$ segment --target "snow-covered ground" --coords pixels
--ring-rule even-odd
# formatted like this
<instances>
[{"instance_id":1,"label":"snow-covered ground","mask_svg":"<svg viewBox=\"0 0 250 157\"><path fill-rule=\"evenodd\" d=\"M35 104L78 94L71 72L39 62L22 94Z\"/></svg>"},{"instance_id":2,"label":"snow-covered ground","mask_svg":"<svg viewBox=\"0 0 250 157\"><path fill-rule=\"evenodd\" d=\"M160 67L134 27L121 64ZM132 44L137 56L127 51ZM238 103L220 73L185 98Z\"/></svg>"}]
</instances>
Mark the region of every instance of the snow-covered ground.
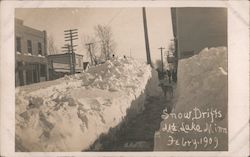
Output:
<instances>
[{"instance_id":1,"label":"snow-covered ground","mask_svg":"<svg viewBox=\"0 0 250 157\"><path fill-rule=\"evenodd\" d=\"M143 102L145 99L145 95L158 95L162 93L158 85L157 75L156 71L152 70L150 66L136 60L120 58L121 59L113 59L103 64L91 68L87 71L82 73L69 76L56 80L16 88L16 151L80 151L88 148L98 137L102 133L108 132L109 128L114 127L120 123L127 114L128 109L136 114L142 111L144 107Z\"/></svg>"},{"instance_id":2,"label":"snow-covered ground","mask_svg":"<svg viewBox=\"0 0 250 157\"><path fill-rule=\"evenodd\" d=\"M163 119L160 130L155 135L155 150L227 150L228 135L227 131L228 127L228 117L227 113L228 105L228 79L227 48L223 47L219 47L215 48L205 48L198 54L186 59L180 60L178 66L178 80L173 103L173 108L172 113L167 114L167 109L163 111L162 116Z\"/></svg>"}]
</instances>

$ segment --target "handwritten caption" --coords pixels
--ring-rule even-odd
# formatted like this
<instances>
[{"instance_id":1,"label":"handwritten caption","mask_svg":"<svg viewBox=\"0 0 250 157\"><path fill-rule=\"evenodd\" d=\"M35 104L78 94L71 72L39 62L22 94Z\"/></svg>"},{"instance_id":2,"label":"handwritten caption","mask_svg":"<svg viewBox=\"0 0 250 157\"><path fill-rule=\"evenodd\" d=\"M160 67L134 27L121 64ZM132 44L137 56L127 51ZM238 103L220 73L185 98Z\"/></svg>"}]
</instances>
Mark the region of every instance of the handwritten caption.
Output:
<instances>
[{"instance_id":1,"label":"handwritten caption","mask_svg":"<svg viewBox=\"0 0 250 157\"><path fill-rule=\"evenodd\" d=\"M161 126L161 131L167 133L167 143L166 141L167 146L176 146L186 148L191 148L195 150L199 149L200 150L204 149L208 147L211 149L217 149L220 143L219 137L228 134L228 129L224 121L224 123L217 124L225 119L222 111L216 108L208 108L204 110L197 107L195 107L190 110L185 112L173 113L168 113L167 109L163 110L163 114L161 115L162 119L166 120L162 127Z\"/></svg>"}]
</instances>

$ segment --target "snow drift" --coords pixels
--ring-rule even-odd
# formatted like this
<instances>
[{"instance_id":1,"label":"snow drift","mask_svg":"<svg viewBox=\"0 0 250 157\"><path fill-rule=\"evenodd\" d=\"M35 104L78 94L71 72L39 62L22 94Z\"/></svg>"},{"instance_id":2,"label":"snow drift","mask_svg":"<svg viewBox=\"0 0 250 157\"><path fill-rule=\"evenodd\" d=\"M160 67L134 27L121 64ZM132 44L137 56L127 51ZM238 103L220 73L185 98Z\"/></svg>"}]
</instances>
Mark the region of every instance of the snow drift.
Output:
<instances>
[{"instance_id":1,"label":"snow drift","mask_svg":"<svg viewBox=\"0 0 250 157\"><path fill-rule=\"evenodd\" d=\"M219 47L217 48L205 48L198 54L186 59L180 60L178 66L178 80L175 95L173 102L173 109L171 114L166 108L163 112L162 116L163 120L159 131L155 135L155 150L227 150L228 132L227 134L228 124L227 106L228 104L228 84L227 51L226 47ZM173 140L177 140L174 142L170 142Z\"/></svg>"},{"instance_id":2,"label":"snow drift","mask_svg":"<svg viewBox=\"0 0 250 157\"><path fill-rule=\"evenodd\" d=\"M159 89L157 79L157 74L150 66L133 59L113 59L103 64L89 69L88 71L59 79L54 81L50 81L16 88L16 151L80 151L88 148L98 137L102 133L108 132L109 128L114 127L120 123L128 114L133 115L144 110L143 102L146 95L156 95L161 93L161 89Z\"/></svg>"}]
</instances>

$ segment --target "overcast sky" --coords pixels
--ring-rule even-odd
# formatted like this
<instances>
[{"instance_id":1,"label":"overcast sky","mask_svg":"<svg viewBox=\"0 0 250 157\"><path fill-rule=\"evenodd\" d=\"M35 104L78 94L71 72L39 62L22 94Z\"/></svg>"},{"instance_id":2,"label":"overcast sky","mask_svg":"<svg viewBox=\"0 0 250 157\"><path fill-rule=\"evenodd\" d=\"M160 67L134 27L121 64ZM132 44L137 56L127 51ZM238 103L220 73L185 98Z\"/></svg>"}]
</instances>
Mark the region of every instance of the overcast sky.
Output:
<instances>
[{"instance_id":1,"label":"overcast sky","mask_svg":"<svg viewBox=\"0 0 250 157\"><path fill-rule=\"evenodd\" d=\"M94 27L99 24L104 25L109 25L113 31L114 39L117 44L116 51L117 49L117 55L121 56L125 55L130 56L130 48L132 57L144 60L146 60L145 45L142 12L142 8L71 8L49 8L44 9L38 8L40 9L16 9L16 17L20 19L24 20L24 25L32 27L36 29L47 31L48 36L53 36L56 45L61 51L61 47L65 44L64 39L64 30L69 29L78 29L79 40L75 43L79 45L77 48L77 53L85 55L87 53L81 40L84 35L94 35ZM152 60L160 59L160 51L158 48L162 46L167 48L169 43L173 36L171 20L170 8L161 8L146 8L148 28L151 56Z\"/></svg>"}]
</instances>

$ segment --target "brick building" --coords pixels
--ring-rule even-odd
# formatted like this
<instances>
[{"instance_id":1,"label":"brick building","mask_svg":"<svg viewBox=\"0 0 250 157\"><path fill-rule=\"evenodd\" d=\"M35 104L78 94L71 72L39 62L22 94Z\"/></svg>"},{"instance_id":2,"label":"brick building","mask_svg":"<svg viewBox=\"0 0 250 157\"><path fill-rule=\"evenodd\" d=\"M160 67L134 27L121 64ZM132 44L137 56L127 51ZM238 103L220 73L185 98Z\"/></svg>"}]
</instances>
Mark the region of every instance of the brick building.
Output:
<instances>
[{"instance_id":1,"label":"brick building","mask_svg":"<svg viewBox=\"0 0 250 157\"><path fill-rule=\"evenodd\" d=\"M46 31L40 31L30 27L23 25L23 21L19 19L15 19L15 85L18 86L26 85L39 82L48 80L48 62L46 56L47 56L47 52Z\"/></svg>"},{"instance_id":2,"label":"brick building","mask_svg":"<svg viewBox=\"0 0 250 157\"><path fill-rule=\"evenodd\" d=\"M227 8L200 8L184 7L182 8L171 8L172 23L175 45L176 50L178 59L186 58L191 56L199 52L206 47L211 48L209 47L227 46Z\"/></svg>"}]
</instances>

